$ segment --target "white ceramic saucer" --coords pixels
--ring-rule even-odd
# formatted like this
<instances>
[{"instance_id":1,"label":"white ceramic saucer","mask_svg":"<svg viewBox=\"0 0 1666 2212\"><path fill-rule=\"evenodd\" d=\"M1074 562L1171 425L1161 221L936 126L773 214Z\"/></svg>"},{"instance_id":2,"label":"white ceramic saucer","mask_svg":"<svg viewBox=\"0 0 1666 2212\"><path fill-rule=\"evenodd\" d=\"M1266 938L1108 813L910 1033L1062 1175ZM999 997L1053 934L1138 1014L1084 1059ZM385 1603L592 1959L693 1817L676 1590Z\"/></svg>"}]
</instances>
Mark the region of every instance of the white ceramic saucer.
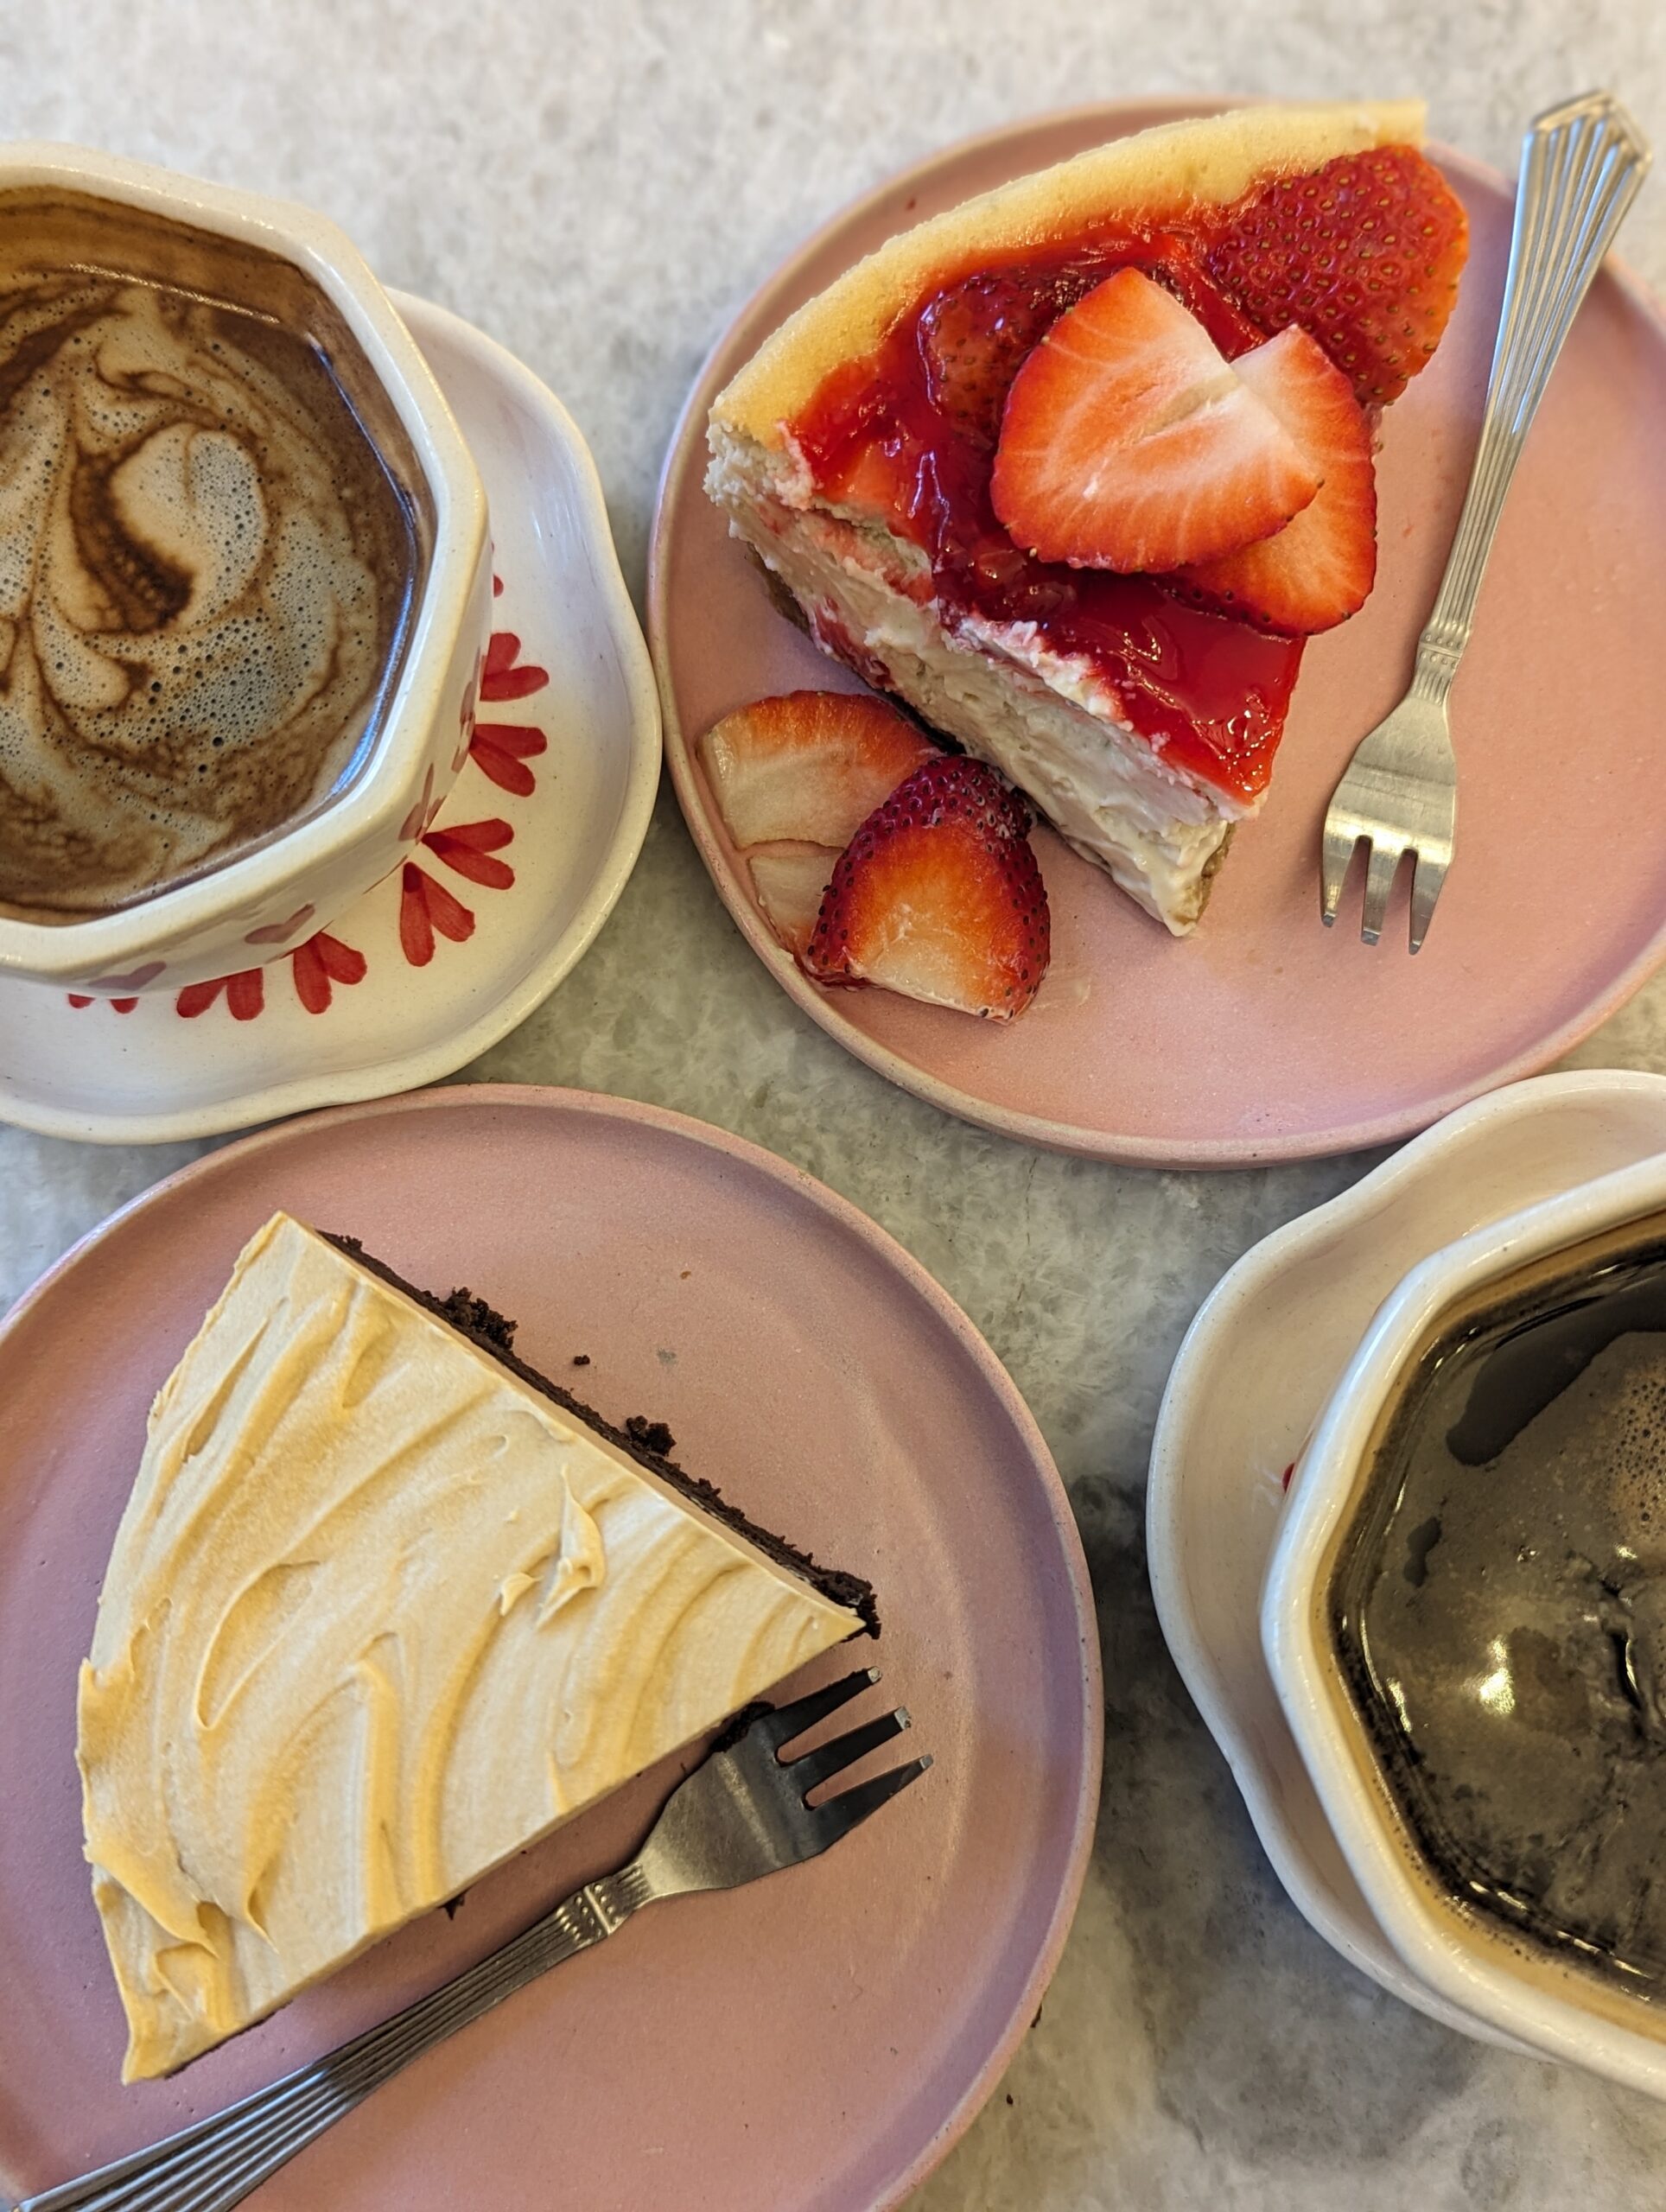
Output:
<instances>
[{"instance_id":1,"label":"white ceramic saucer","mask_svg":"<svg viewBox=\"0 0 1666 2212\"><path fill-rule=\"evenodd\" d=\"M1154 1436L1148 1497L1148 1567L1164 1634L1184 1680L1228 1761L1275 1872L1305 1917L1350 1961L1406 2002L1466 2033L1517 2050L1525 2047L1441 1999L1407 1970L1373 1917L1344 1860L1288 1730L1262 1656L1259 1624L1261 1587L1289 1468L1379 1304L1412 1266L1449 1242L1537 1201L1666 1149L1666 1077L1594 1070L1518 1082L1451 1115L1342 1195L1266 1238L1231 1268L1199 1312L1180 1349L1166 1391Z\"/></svg>"},{"instance_id":2,"label":"white ceramic saucer","mask_svg":"<svg viewBox=\"0 0 1666 2212\"><path fill-rule=\"evenodd\" d=\"M655 684L639 629L620 573L596 470L576 427L549 390L499 345L449 313L408 296L393 296L455 410L486 483L499 594L472 753L410 861L318 935L303 910L289 924L296 950L221 983L135 1000L71 1000L60 990L10 980L0 984L0 1118L52 1135L111 1142L157 1141L219 1133L314 1107L405 1090L448 1075L506 1034L567 975L598 933L628 879L645 834L658 780L661 741Z\"/></svg>"}]
</instances>

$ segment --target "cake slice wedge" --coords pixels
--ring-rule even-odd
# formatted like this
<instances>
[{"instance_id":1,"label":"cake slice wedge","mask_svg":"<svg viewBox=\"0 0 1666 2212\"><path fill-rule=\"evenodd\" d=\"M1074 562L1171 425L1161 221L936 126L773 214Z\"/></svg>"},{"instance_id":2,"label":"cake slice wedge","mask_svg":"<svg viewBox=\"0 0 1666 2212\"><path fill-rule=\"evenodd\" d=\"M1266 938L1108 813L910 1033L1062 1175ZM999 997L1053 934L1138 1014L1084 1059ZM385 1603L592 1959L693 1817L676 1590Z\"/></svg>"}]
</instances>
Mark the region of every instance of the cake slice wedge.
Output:
<instances>
[{"instance_id":1,"label":"cake slice wedge","mask_svg":"<svg viewBox=\"0 0 1666 2212\"><path fill-rule=\"evenodd\" d=\"M259 1230L154 1403L142 1463L112 1549L79 1690L78 1752L93 1894L130 2027L124 2081L165 2074L251 2024L403 1923L438 1904L840 1642L877 1627L872 1589L754 1525L671 1460L670 1435L639 1419L615 1427L516 1357L511 1324L464 1291L442 1300L410 1287L348 1240L327 1238L281 1212Z\"/></svg>"},{"instance_id":2,"label":"cake slice wedge","mask_svg":"<svg viewBox=\"0 0 1666 2212\"><path fill-rule=\"evenodd\" d=\"M1467 244L1463 208L1422 153L1419 102L1257 108L1146 130L1006 185L895 236L790 316L720 393L710 411L708 492L794 601L817 643L1014 780L1061 834L1176 935L1195 926L1232 829L1262 805L1302 652L1302 636L1211 584L1213 570L1124 573L1102 546L1049 543L1045 561L1021 528L1037 485L1069 525L1071 508L1032 401L1058 378L1027 377L1022 453L1008 455L1018 498L990 496L1014 387L1060 322L1129 270L1163 288L1203 337L1185 408L1222 410L1279 458L1286 494L1244 525L1262 531L1313 497L1257 397L1236 391L1231 365L1294 326L1322 347L1367 426L1432 355L1452 306ZM1335 588L1307 589L1305 548L1333 567L1340 529L1310 523L1272 569L1287 620L1317 605L1313 627L1339 617ZM1094 472L1091 405L1072 406L1059 424L1065 474L1080 460L1084 511L1107 497ZM1351 516L1354 570L1371 566L1374 505L1368 473ZM1152 451L1175 449L1172 422L1157 409ZM1180 445L1210 465L1208 440ZM1241 466L1243 442L1216 440ZM1136 543L1180 543L1159 529Z\"/></svg>"}]
</instances>

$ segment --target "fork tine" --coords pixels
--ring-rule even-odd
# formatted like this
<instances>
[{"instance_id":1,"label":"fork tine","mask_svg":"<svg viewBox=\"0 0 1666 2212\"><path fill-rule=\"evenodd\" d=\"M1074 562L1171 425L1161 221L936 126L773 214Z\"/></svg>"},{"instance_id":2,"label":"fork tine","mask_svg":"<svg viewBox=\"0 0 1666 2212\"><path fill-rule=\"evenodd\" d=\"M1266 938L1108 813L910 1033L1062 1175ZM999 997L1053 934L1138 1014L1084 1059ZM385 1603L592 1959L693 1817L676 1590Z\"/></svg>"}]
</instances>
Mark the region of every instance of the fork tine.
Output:
<instances>
[{"instance_id":1,"label":"fork tine","mask_svg":"<svg viewBox=\"0 0 1666 2212\"><path fill-rule=\"evenodd\" d=\"M1364 942L1375 946L1379 941L1390 896L1403 851L1377 843L1372 844L1367 871L1361 933Z\"/></svg>"},{"instance_id":2,"label":"fork tine","mask_svg":"<svg viewBox=\"0 0 1666 2212\"><path fill-rule=\"evenodd\" d=\"M1416 953L1422 945L1446 877L1447 862L1420 851L1415 853L1410 914L1410 951Z\"/></svg>"},{"instance_id":3,"label":"fork tine","mask_svg":"<svg viewBox=\"0 0 1666 2212\"><path fill-rule=\"evenodd\" d=\"M821 1783L846 1769L868 1752L904 1732L912 1723L906 1709L900 1707L834 1739L788 1764L794 1782L804 1796Z\"/></svg>"},{"instance_id":4,"label":"fork tine","mask_svg":"<svg viewBox=\"0 0 1666 2212\"><path fill-rule=\"evenodd\" d=\"M769 1737L778 1749L804 1733L823 1719L881 1681L881 1669L875 1666L856 1671L791 1704L777 1707L764 1718Z\"/></svg>"},{"instance_id":5,"label":"fork tine","mask_svg":"<svg viewBox=\"0 0 1666 2212\"><path fill-rule=\"evenodd\" d=\"M1322 919L1327 927L1333 925L1349 869L1359 841L1358 836L1334 827L1328 814L1324 827L1321 861Z\"/></svg>"},{"instance_id":6,"label":"fork tine","mask_svg":"<svg viewBox=\"0 0 1666 2212\"><path fill-rule=\"evenodd\" d=\"M934 1762L928 1753L865 1783L811 1810L811 1817L819 1823L829 1841L835 1840L864 1821L930 1768Z\"/></svg>"}]
</instances>

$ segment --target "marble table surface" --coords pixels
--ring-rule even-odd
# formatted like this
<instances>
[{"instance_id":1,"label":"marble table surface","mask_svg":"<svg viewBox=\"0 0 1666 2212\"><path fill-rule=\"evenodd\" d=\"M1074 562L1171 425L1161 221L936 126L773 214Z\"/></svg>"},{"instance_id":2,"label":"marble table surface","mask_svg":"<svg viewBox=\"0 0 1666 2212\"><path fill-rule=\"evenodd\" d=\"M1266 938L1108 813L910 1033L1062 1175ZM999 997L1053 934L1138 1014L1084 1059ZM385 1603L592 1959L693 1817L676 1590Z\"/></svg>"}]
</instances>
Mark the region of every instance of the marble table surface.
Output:
<instances>
[{"instance_id":1,"label":"marble table surface","mask_svg":"<svg viewBox=\"0 0 1666 2212\"><path fill-rule=\"evenodd\" d=\"M1659 2204L1666 2162L1666 2111L1593 2080L1472 2045L1407 2010L1341 1964L1288 1905L1258 1850L1226 1770L1167 1661L1144 1579L1141 1500L1150 1431L1167 1365L1196 1303L1243 1249L1364 1172L1363 1158L1230 1176L1141 1173L1056 1157L980 1134L886 1086L799 1015L745 948L709 885L666 792L639 868L615 916L582 967L534 1017L462 1077L567 1084L671 1104L758 1141L829 1182L897 1235L968 1308L1027 1395L1071 1486L1100 1604L1108 1726L1102 1825L1078 1923L1043 2014L987 2110L915 2202L919 2212L1089 2212L1089 2208L1301 2212ZM562 394L595 447L632 587L639 594L658 463L687 385L730 311L810 227L887 173L959 135L1081 99L1189 92L1324 97L1426 92L1436 134L1508 168L1529 113L1592 83L1616 88L1656 144L1666 144L1666 35L1656 0L1240 0L1236 8L1130 0L0 0L0 125L9 135L67 137L315 203L343 222L386 279L458 309L514 348ZM196 1147L86 1149L0 1128L0 1298L10 1297L108 1211L184 1161ZM1580 1063L1666 1068L1666 977L1582 1049ZM1634 211L1625 246L1639 271L1666 289L1666 183L1655 180Z\"/></svg>"}]
</instances>

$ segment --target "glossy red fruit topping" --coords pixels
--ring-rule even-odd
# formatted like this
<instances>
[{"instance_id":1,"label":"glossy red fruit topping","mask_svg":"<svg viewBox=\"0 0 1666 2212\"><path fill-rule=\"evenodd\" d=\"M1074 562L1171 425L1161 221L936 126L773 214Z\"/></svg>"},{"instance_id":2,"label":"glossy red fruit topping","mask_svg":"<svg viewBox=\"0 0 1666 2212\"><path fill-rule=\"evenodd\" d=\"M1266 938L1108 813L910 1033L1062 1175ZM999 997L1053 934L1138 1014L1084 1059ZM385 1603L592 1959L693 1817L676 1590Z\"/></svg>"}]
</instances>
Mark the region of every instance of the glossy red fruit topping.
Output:
<instances>
[{"instance_id":1,"label":"glossy red fruit topping","mask_svg":"<svg viewBox=\"0 0 1666 2212\"><path fill-rule=\"evenodd\" d=\"M1280 529L1315 497L1320 477L1275 416L1237 376L1198 321L1170 292L1137 270L1127 269L1109 278L1056 322L1019 370L1007 401L990 486L994 509L1016 543L1041 559L1122 572L1167 570L1236 550Z\"/></svg>"},{"instance_id":2,"label":"glossy red fruit topping","mask_svg":"<svg viewBox=\"0 0 1666 2212\"><path fill-rule=\"evenodd\" d=\"M917 727L878 698L865 695L804 690L772 697L734 710L709 730L700 744L705 769L729 834L739 847L782 840L802 841L840 850L869 814L921 761L936 757L938 750Z\"/></svg>"},{"instance_id":3,"label":"glossy red fruit topping","mask_svg":"<svg viewBox=\"0 0 1666 2212\"><path fill-rule=\"evenodd\" d=\"M1027 1006L1046 972L1051 948L1047 897L1027 836L1030 818L1024 803L995 771L977 760L947 756L922 766L865 822L839 860L824 897L804 965L823 983L874 983L916 999L998 1020L1010 1019Z\"/></svg>"},{"instance_id":4,"label":"glossy red fruit topping","mask_svg":"<svg viewBox=\"0 0 1666 2212\"><path fill-rule=\"evenodd\" d=\"M1006 397L1022 362L1059 317L1100 282L1098 274L1061 269L1052 283L1039 285L1022 272L996 272L975 276L932 298L919 318L919 342L928 396L945 423L976 444L993 448L997 439Z\"/></svg>"},{"instance_id":5,"label":"glossy red fruit topping","mask_svg":"<svg viewBox=\"0 0 1666 2212\"><path fill-rule=\"evenodd\" d=\"M1281 634L1305 635L1334 626L1362 607L1374 582L1376 561L1376 497L1370 425L1345 378L1307 334L1294 327L1234 364L1242 380L1278 418L1324 480L1316 498L1280 531L1233 555L1180 573L1180 578L1204 603Z\"/></svg>"},{"instance_id":6,"label":"glossy red fruit topping","mask_svg":"<svg viewBox=\"0 0 1666 2212\"><path fill-rule=\"evenodd\" d=\"M1273 181L1247 197L1207 251L1209 272L1262 328L1272 331L1294 323L1309 331L1349 378L1362 404L1387 405L1428 362L1447 326L1466 256L1467 223L1464 209L1434 167L1415 148L1398 144L1334 160L1312 174Z\"/></svg>"},{"instance_id":7,"label":"glossy red fruit topping","mask_svg":"<svg viewBox=\"0 0 1666 2212\"><path fill-rule=\"evenodd\" d=\"M1265 786L1301 648L1178 600L1150 578L1038 562L1014 544L989 504L992 448L944 413L952 383L923 338L924 327L952 300L951 326L975 340L981 315L1032 316L1051 327L1061 302L1079 299L1124 264L1160 269L1211 334L1229 357L1260 342L1263 335L1216 289L1184 241L1109 232L1001 270L998 285L976 275L933 291L893 327L876 357L834 371L792 431L823 497L843 504L864 485L885 524L928 553L931 586L946 626L1030 624L1052 651L1079 660L1114 689L1128 720L1180 771L1250 799ZM836 635L816 616L821 642L863 673L862 654L853 640ZM976 350L989 376L1004 351L998 338Z\"/></svg>"}]
</instances>

